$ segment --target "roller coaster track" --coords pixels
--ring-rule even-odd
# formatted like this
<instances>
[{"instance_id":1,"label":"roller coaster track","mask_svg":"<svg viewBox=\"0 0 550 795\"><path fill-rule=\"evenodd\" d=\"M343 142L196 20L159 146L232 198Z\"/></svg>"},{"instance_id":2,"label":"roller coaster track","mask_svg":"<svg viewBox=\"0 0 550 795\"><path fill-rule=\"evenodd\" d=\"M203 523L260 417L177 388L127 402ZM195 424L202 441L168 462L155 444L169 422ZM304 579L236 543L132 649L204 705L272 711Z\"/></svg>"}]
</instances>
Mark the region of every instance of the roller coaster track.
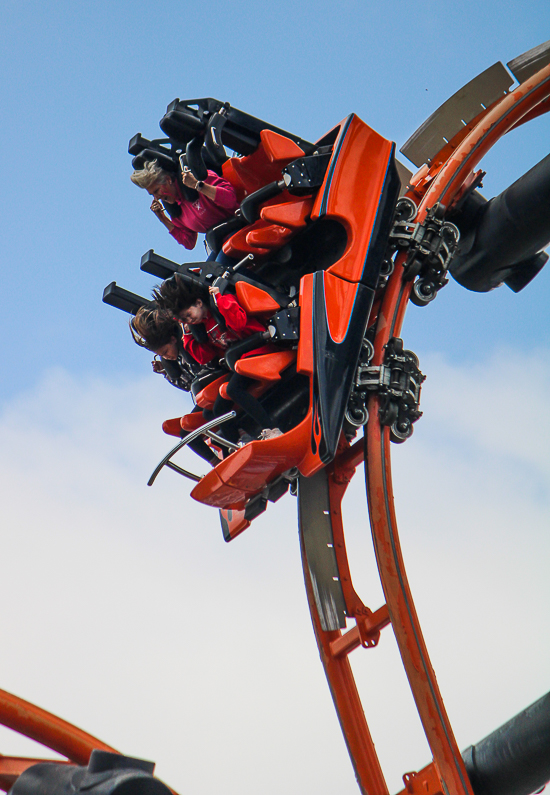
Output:
<instances>
[{"instance_id":1,"label":"roller coaster track","mask_svg":"<svg viewBox=\"0 0 550 795\"><path fill-rule=\"evenodd\" d=\"M298 492L301 544L306 592L321 658L360 789L366 795L384 795L388 792L347 656L356 648L376 646L383 628L391 623L418 712L434 761L418 774L408 774L404 777L405 791L413 795L472 795L471 785L447 715L423 637L407 578L399 540L391 477L390 430L379 422L380 398L373 394L368 405L369 417L364 438L338 455L327 469L310 479L300 478ZM481 159L506 132L542 111L547 111L550 92L550 67L545 67L493 105L465 135L427 185L418 207L416 222L423 223L430 208L439 203L449 206ZM367 499L374 548L386 604L373 612L363 605L352 585L346 553L340 502L360 460L364 460ZM397 256L394 271L388 282L376 327L374 365L382 365L386 345L391 338L399 336L412 285L402 276L406 253ZM345 617L355 619L355 626L344 633ZM406 196L418 202L418 190L408 190Z\"/></svg>"}]
</instances>

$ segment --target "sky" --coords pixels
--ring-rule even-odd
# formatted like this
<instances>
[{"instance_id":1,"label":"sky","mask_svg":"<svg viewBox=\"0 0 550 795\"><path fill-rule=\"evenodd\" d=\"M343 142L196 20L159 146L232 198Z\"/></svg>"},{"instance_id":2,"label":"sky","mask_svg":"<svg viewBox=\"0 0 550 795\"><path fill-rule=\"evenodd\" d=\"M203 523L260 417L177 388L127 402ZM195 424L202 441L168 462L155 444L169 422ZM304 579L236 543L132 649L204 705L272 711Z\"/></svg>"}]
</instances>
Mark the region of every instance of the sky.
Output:
<instances>
[{"instance_id":1,"label":"sky","mask_svg":"<svg viewBox=\"0 0 550 795\"><path fill-rule=\"evenodd\" d=\"M155 280L139 271L140 256L150 248L177 262L201 259L202 249L185 252L148 211L148 196L131 184L127 141L137 132L154 138L167 104L175 98L213 96L313 141L352 111L399 146L453 92L497 60L504 63L550 37L550 10L545 2L391 3L358 1L261 4L245 0L162 3L4 0L0 52L4 189L1 250L5 294L0 322L6 372L0 387L0 478L3 510L0 687L47 708L129 755L154 760L160 777L179 792L276 793L357 791L313 637L303 589L294 499L287 495L230 545L223 543L217 513L192 501L185 482L166 470L148 490L147 477L172 443L161 431L162 420L188 412L188 398L151 373L148 355L131 342L126 315L101 303L102 290L110 281L147 296ZM548 402L550 351L547 317L550 277L548 267L518 296L505 287L477 295L451 282L427 308L410 307L403 330L405 345L418 353L426 380L422 397L423 416L408 443L392 449L398 520L407 570L426 641L460 749L480 739L550 689L550 644L547 630L550 478ZM390 629L384 631L378 649L355 652L351 659L391 793L400 790L402 773L422 768L430 759ZM485 197L496 195L548 153L550 120L543 117L506 136L483 161ZM362 474L359 470L344 504L350 559L356 589L373 611L384 602L372 553ZM34 745L2 728L0 754L41 754Z\"/></svg>"}]
</instances>

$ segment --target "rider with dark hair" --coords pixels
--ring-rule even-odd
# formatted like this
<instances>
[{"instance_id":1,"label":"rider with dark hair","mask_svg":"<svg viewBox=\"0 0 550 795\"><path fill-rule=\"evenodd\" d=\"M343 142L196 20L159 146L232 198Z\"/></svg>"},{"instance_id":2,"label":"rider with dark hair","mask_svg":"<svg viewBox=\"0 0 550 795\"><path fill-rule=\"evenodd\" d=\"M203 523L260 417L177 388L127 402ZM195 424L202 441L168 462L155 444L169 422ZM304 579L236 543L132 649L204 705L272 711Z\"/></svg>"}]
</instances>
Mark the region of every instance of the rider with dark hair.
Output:
<instances>
[{"instance_id":1,"label":"rider with dark hair","mask_svg":"<svg viewBox=\"0 0 550 795\"><path fill-rule=\"evenodd\" d=\"M152 362L154 372L163 374L173 386L188 392L199 368L194 361L183 349L181 325L168 314L158 309L148 309L142 306L128 324L135 343L162 358ZM196 439L188 445L194 452L214 466L220 461L211 448L201 439ZM163 425L163 429L171 435L178 435L183 439L188 434L180 427L174 428L174 420L167 420ZM201 411L200 407L196 407L193 411Z\"/></svg>"},{"instance_id":2,"label":"rider with dark hair","mask_svg":"<svg viewBox=\"0 0 550 795\"><path fill-rule=\"evenodd\" d=\"M169 313L156 309L149 309L141 307L134 318L130 319L130 330L135 343L156 354L161 359L152 362L154 372L161 373L175 386L189 392L190 386L198 371L194 359L183 351L181 326Z\"/></svg>"},{"instance_id":3,"label":"rider with dark hair","mask_svg":"<svg viewBox=\"0 0 550 795\"><path fill-rule=\"evenodd\" d=\"M183 347L201 365L224 356L230 345L253 335L258 335L259 345L242 354L242 358L273 352L273 345L262 344L262 338L269 337L263 325L255 319L248 316L235 297L229 294L221 295L219 288L214 286L209 288L218 318L210 308L205 293L193 286L188 286L177 273L152 293L158 305L183 324ZM229 401L218 395L214 405L213 417L217 417L230 410L233 402L242 408L262 429L261 438L269 438L282 434L279 429L273 427L274 421L259 401L248 392L248 388L254 383L254 379L233 372L226 386ZM227 432L237 441L236 425L226 424ZM196 331L201 325L206 333L206 340L200 342Z\"/></svg>"}]
</instances>

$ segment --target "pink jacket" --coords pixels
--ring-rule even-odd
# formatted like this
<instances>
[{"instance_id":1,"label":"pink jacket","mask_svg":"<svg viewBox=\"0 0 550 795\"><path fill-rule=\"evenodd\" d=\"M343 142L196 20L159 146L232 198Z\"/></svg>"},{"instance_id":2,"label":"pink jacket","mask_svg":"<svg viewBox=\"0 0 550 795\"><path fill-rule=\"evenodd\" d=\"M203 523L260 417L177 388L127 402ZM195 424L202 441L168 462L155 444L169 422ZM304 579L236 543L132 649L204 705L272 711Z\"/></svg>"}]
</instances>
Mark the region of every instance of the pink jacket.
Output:
<instances>
[{"instance_id":1,"label":"pink jacket","mask_svg":"<svg viewBox=\"0 0 550 795\"><path fill-rule=\"evenodd\" d=\"M210 228L232 215L239 206L234 188L228 181L220 177L214 172L209 170L206 183L216 188L216 198L215 202L201 194L194 202L188 202L182 198L177 201L182 210L180 217L170 219L175 226L170 233L177 241L188 249L192 249L196 246L198 232L204 233Z\"/></svg>"}]
</instances>

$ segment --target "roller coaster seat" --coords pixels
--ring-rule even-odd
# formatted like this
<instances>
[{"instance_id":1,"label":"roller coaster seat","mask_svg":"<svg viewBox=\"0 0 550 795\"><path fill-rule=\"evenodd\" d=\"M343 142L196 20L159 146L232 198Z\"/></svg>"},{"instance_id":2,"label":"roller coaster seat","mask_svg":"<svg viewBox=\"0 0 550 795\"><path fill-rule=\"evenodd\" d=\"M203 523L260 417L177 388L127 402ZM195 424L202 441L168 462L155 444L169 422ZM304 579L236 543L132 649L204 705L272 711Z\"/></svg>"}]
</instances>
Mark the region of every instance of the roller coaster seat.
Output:
<instances>
[{"instance_id":1,"label":"roller coaster seat","mask_svg":"<svg viewBox=\"0 0 550 795\"><path fill-rule=\"evenodd\" d=\"M281 374L296 361L297 353L295 350L281 350L273 353L241 359L235 364L235 370L238 374L252 378L259 381L267 386L281 379Z\"/></svg>"},{"instance_id":2,"label":"roller coaster seat","mask_svg":"<svg viewBox=\"0 0 550 795\"><path fill-rule=\"evenodd\" d=\"M254 192L263 186L273 181L280 180L282 168L292 161L304 155L304 151L293 140L267 129L260 132L261 143L253 153L243 158L233 157L226 161L222 167L223 176L234 186L240 200L249 194Z\"/></svg>"},{"instance_id":3,"label":"roller coaster seat","mask_svg":"<svg viewBox=\"0 0 550 795\"><path fill-rule=\"evenodd\" d=\"M228 256L239 259L251 253L256 257L260 257L270 254L270 249L259 246L251 246L247 241L247 237L252 231L264 229L268 226L261 218L252 225L248 225L236 232L226 240L222 247L223 252Z\"/></svg>"},{"instance_id":4,"label":"roller coaster seat","mask_svg":"<svg viewBox=\"0 0 550 795\"><path fill-rule=\"evenodd\" d=\"M165 421L168 423L177 423L179 427L179 433L182 430L190 432L195 430L201 426L205 421L202 412L195 411L181 417L171 420ZM169 427L176 427L172 425Z\"/></svg>"},{"instance_id":5,"label":"roller coaster seat","mask_svg":"<svg viewBox=\"0 0 550 795\"><path fill-rule=\"evenodd\" d=\"M294 233L294 231L283 226L271 224L263 228L258 228L249 232L246 236L246 243L252 248L259 248L270 251L280 249Z\"/></svg>"},{"instance_id":6,"label":"roller coaster seat","mask_svg":"<svg viewBox=\"0 0 550 795\"><path fill-rule=\"evenodd\" d=\"M313 196L301 199L295 198L291 201L269 205L262 208L260 215L262 220L268 223L282 226L291 230L297 231L305 227L310 217L314 202Z\"/></svg>"},{"instance_id":7,"label":"roller coaster seat","mask_svg":"<svg viewBox=\"0 0 550 795\"><path fill-rule=\"evenodd\" d=\"M206 385L195 397L196 404L202 408L211 408L213 405L219 392L220 386L228 380L231 374L226 372L225 374L217 378Z\"/></svg>"},{"instance_id":8,"label":"roller coaster seat","mask_svg":"<svg viewBox=\"0 0 550 795\"><path fill-rule=\"evenodd\" d=\"M281 380L282 373L290 367L296 360L296 351L287 350L239 359L236 363L234 368L236 373L252 379L257 382L250 386L249 391L254 397L261 397L272 385ZM220 396L225 399L231 399L227 392L227 382L223 382L219 389Z\"/></svg>"},{"instance_id":9,"label":"roller coaster seat","mask_svg":"<svg viewBox=\"0 0 550 795\"><path fill-rule=\"evenodd\" d=\"M191 392L196 401L197 396L207 385L225 375L226 371L220 367L213 370L202 370L194 380L191 386Z\"/></svg>"},{"instance_id":10,"label":"roller coaster seat","mask_svg":"<svg viewBox=\"0 0 550 795\"><path fill-rule=\"evenodd\" d=\"M182 426L180 420L182 419L178 417L176 418L172 418L164 421L162 425L162 429L164 433L180 438L181 436Z\"/></svg>"},{"instance_id":11,"label":"roller coaster seat","mask_svg":"<svg viewBox=\"0 0 550 795\"><path fill-rule=\"evenodd\" d=\"M228 256L241 257L249 253L253 253L257 256L264 256L275 250L279 250L298 232L306 227L314 205L314 200L312 196L298 198L285 191L278 195L266 200L260 210L260 218L252 224L238 230L228 238L223 246L223 250Z\"/></svg>"},{"instance_id":12,"label":"roller coaster seat","mask_svg":"<svg viewBox=\"0 0 550 795\"><path fill-rule=\"evenodd\" d=\"M278 301L258 286L242 281L240 281L235 284L236 296L239 303L247 313L259 318L267 320L269 317L280 310L282 306Z\"/></svg>"}]
</instances>

